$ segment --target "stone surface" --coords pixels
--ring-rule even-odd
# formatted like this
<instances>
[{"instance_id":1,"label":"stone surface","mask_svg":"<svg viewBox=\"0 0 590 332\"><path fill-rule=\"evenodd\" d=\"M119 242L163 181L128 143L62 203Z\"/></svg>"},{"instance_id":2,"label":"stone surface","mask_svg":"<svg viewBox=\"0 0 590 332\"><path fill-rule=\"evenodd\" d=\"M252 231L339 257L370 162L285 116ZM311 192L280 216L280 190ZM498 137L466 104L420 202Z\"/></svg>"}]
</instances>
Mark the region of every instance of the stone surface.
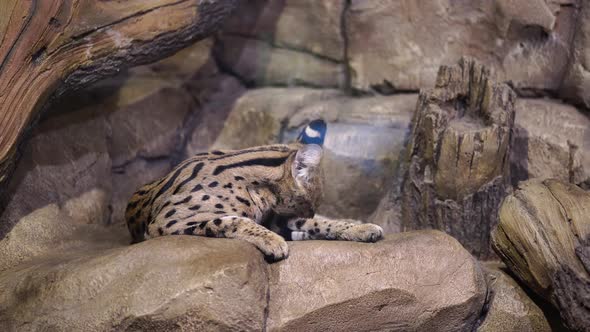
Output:
<instances>
[{"instance_id":1,"label":"stone surface","mask_svg":"<svg viewBox=\"0 0 590 332\"><path fill-rule=\"evenodd\" d=\"M319 90L304 88L266 88L251 90L239 98L228 116L223 129L212 148L217 149L236 149L282 142L286 143L294 141L303 126L313 119L322 118L328 122L328 132L325 144L325 156L323 166L326 178L324 203L318 212L334 217L367 219L376 208L379 202L388 189L387 183L394 176L409 128L410 119L417 99L415 94L358 98L345 97L338 91L326 89ZM382 225L394 223L395 221L382 219L373 221Z\"/></svg>"},{"instance_id":2,"label":"stone surface","mask_svg":"<svg viewBox=\"0 0 590 332\"><path fill-rule=\"evenodd\" d=\"M290 256L287 260L271 265L269 314L267 326L269 331L434 331L467 331L472 329L484 303L486 287L482 273L477 263L471 256L456 240L440 232L426 231L404 233L387 236L384 240L374 244L316 241L290 244Z\"/></svg>"},{"instance_id":3,"label":"stone surface","mask_svg":"<svg viewBox=\"0 0 590 332\"><path fill-rule=\"evenodd\" d=\"M223 32L219 35L215 49L216 58L229 70L241 77L244 81L257 86L266 85L301 85L323 87L339 87L345 84L345 69L343 64L345 43L341 30L341 19L345 6L345 0L330 0L326 1L300 0L272 1L257 0L253 1L243 1L235 13L224 25Z\"/></svg>"},{"instance_id":4,"label":"stone surface","mask_svg":"<svg viewBox=\"0 0 590 332\"><path fill-rule=\"evenodd\" d=\"M520 181L532 178L554 178L578 184L590 180L590 120L587 115L578 110L574 107L552 99L519 99L516 103L516 114L511 157L511 176L515 185Z\"/></svg>"},{"instance_id":5,"label":"stone surface","mask_svg":"<svg viewBox=\"0 0 590 332\"><path fill-rule=\"evenodd\" d=\"M135 245L101 251L65 254L60 257L50 257L31 263L26 266L0 274L0 287L8 291L0 293L0 322L7 331L44 329L97 331L120 330L168 330L172 329L198 331L247 331L261 330L266 302L266 265L260 253L252 246L244 242L221 239L213 240L187 236L177 237L162 237Z\"/></svg>"},{"instance_id":6,"label":"stone surface","mask_svg":"<svg viewBox=\"0 0 590 332\"><path fill-rule=\"evenodd\" d=\"M214 53L221 66L237 76L249 85L258 86L283 86L300 85L329 88L343 86L345 81L344 66L338 62L306 53L272 46L265 42L255 39L231 36L226 36L218 40Z\"/></svg>"},{"instance_id":7,"label":"stone surface","mask_svg":"<svg viewBox=\"0 0 590 332\"><path fill-rule=\"evenodd\" d=\"M389 89L414 90L432 86L439 66L454 63L463 55L474 57L489 67L495 68L501 80L511 80L517 89L558 90L567 68L571 42L575 27L576 1L560 1L561 6L541 0L529 1L480 0L472 1L455 1L451 0L406 2L396 0L374 1L352 0L346 19L352 87L365 90L377 85L384 85Z\"/></svg>"},{"instance_id":8,"label":"stone surface","mask_svg":"<svg viewBox=\"0 0 590 332\"><path fill-rule=\"evenodd\" d=\"M522 288L495 263L489 263L484 267L484 271L487 281L490 301L487 313L483 322L477 329L478 332L494 332L498 331L513 332L550 332L552 330L543 312L528 296Z\"/></svg>"},{"instance_id":9,"label":"stone surface","mask_svg":"<svg viewBox=\"0 0 590 332\"><path fill-rule=\"evenodd\" d=\"M51 204L24 218L0 244L0 288L8 291L0 292L0 323L6 331L25 331L42 329L100 331L120 330L251 331L266 329L270 331L308 331L321 329L351 331L387 330L392 331L467 331L474 327L484 305L486 286L479 264L452 237L436 231L420 231L392 235L374 244L336 241L289 242L291 254L287 260L269 266L253 245L237 240L182 236L156 238L134 245L127 245L128 235L125 227L84 224L67 216L66 210ZM89 203L97 197L94 193L83 196ZM91 216L93 208L89 207L85 210Z\"/></svg>"},{"instance_id":10,"label":"stone surface","mask_svg":"<svg viewBox=\"0 0 590 332\"><path fill-rule=\"evenodd\" d=\"M571 56L573 58L568 72L564 80L561 90L561 95L590 109L590 3L581 0L580 5L581 9L577 19L577 27L572 48L573 52Z\"/></svg>"},{"instance_id":11,"label":"stone surface","mask_svg":"<svg viewBox=\"0 0 590 332\"><path fill-rule=\"evenodd\" d=\"M521 184L519 189L505 199L499 211L499 225L492 233L493 245L495 250L516 277L539 295L552 303L559 311L566 325L573 330L587 331L590 325L590 262L585 254L590 246L590 194L576 186L555 180L531 180Z\"/></svg>"}]
</instances>

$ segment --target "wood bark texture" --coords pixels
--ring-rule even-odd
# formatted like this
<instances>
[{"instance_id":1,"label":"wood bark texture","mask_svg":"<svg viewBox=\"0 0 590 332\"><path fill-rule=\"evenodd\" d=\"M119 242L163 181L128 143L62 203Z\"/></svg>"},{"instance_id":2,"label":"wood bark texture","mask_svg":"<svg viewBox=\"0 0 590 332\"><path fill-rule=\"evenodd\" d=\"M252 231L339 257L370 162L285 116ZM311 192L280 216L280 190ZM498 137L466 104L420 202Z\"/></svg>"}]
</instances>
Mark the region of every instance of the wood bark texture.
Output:
<instances>
[{"instance_id":1,"label":"wood bark texture","mask_svg":"<svg viewBox=\"0 0 590 332\"><path fill-rule=\"evenodd\" d=\"M130 66L148 63L170 55L182 48L215 32L235 6L236 0L129 0L125 1L95 0L1 0L0 5L0 193L15 164L18 147L46 105L49 96L57 96L68 90L78 88L115 73Z\"/></svg>"},{"instance_id":2,"label":"wood bark texture","mask_svg":"<svg viewBox=\"0 0 590 332\"><path fill-rule=\"evenodd\" d=\"M412 131L406 157L407 170L403 180L402 199L402 230L433 228L442 230L455 237L473 254L482 260L493 256L488 236L497 222L497 209L509 185L509 166L510 138L514 122L514 106L516 95L507 85L495 83L492 79L490 71L471 59L462 58L456 66L441 66L434 89L420 93L412 125Z\"/></svg>"},{"instance_id":3,"label":"wood bark texture","mask_svg":"<svg viewBox=\"0 0 590 332\"><path fill-rule=\"evenodd\" d=\"M549 301L559 310L563 320L570 329L577 331L590 331L590 194L575 185L554 180L530 180L520 184L520 188L505 199L499 212L499 224L492 234L493 246L498 254L515 275L535 292Z\"/></svg>"}]
</instances>

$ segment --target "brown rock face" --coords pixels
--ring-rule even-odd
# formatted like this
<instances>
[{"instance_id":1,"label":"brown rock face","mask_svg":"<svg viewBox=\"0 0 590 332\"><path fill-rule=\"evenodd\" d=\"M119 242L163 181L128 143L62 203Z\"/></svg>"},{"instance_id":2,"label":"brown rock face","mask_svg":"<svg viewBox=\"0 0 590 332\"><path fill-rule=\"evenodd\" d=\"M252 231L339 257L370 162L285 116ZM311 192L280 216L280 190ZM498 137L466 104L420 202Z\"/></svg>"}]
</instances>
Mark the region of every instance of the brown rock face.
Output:
<instances>
[{"instance_id":1,"label":"brown rock face","mask_svg":"<svg viewBox=\"0 0 590 332\"><path fill-rule=\"evenodd\" d=\"M407 152L408 169L404 178L402 205L402 228L408 229L433 228L443 230L459 239L478 258L490 258L489 232L496 223L498 207L508 186L509 174L510 135L514 122L514 106L516 95L507 85L494 83L488 70L471 60L462 59L458 65L451 67L441 66L434 90L420 93L412 126L412 132Z\"/></svg>"},{"instance_id":2,"label":"brown rock face","mask_svg":"<svg viewBox=\"0 0 590 332\"><path fill-rule=\"evenodd\" d=\"M561 91L562 95L577 103L584 105L586 108L590 108L590 3L581 0L580 5L581 9L577 21L577 25L573 46L572 62L566 77L565 77Z\"/></svg>"},{"instance_id":3,"label":"brown rock face","mask_svg":"<svg viewBox=\"0 0 590 332\"><path fill-rule=\"evenodd\" d=\"M576 186L555 180L535 181L531 180L522 184L514 194L507 197L501 207L499 214L500 223L492 235L494 248L501 258L517 277L538 294L554 304L558 309L567 326L576 331L588 331L590 327L590 261L587 256L590 245L590 194Z\"/></svg>"},{"instance_id":4,"label":"brown rock face","mask_svg":"<svg viewBox=\"0 0 590 332\"><path fill-rule=\"evenodd\" d=\"M373 245L337 242L311 242L291 244L290 257L285 261L271 265L269 314L267 326L270 331L463 331L468 331L472 328L485 299L485 281L477 263L456 240L440 232L427 231L395 234Z\"/></svg>"},{"instance_id":5,"label":"brown rock face","mask_svg":"<svg viewBox=\"0 0 590 332\"><path fill-rule=\"evenodd\" d=\"M194 331L214 330L235 331L261 331L266 299L266 266L260 255L254 247L239 241L184 237L163 237L136 245L104 251L83 254L75 253L34 263L24 268L5 272L0 277L0 284L4 290L0 296L0 324L9 331L24 330L36 330L49 327L56 330L83 330L87 331L184 329Z\"/></svg>"},{"instance_id":6,"label":"brown rock face","mask_svg":"<svg viewBox=\"0 0 590 332\"><path fill-rule=\"evenodd\" d=\"M431 87L439 66L456 62L463 55L474 57L487 66L496 68L500 80L511 80L515 87L525 89L557 90L567 69L571 40L575 31L576 6L560 6L556 3L542 0L529 1L486 0L464 1L442 0L437 1L423 0L408 2L395 0L375 1L352 0L346 19L352 87L366 90L375 85L391 85L395 88L404 90ZM559 1L564 4L575 4L577 1Z\"/></svg>"},{"instance_id":7,"label":"brown rock face","mask_svg":"<svg viewBox=\"0 0 590 332\"><path fill-rule=\"evenodd\" d=\"M508 275L496 266L489 264L483 269L488 283L488 289L490 300L488 311L482 324L478 327L477 332L490 332L503 331L526 332L548 332L552 331L550 326L542 310L533 302L519 285Z\"/></svg>"},{"instance_id":8,"label":"brown rock face","mask_svg":"<svg viewBox=\"0 0 590 332\"><path fill-rule=\"evenodd\" d=\"M222 63L223 67L240 76L242 80L254 85L295 85L302 84L307 86L328 87L337 87L344 86L346 79L345 75L344 54L345 43L341 31L341 17L345 7L345 0L330 0L326 1L298 0L274 1L257 0L255 1L243 1L232 17L227 21L215 47L217 59Z\"/></svg>"},{"instance_id":9,"label":"brown rock face","mask_svg":"<svg viewBox=\"0 0 590 332\"><path fill-rule=\"evenodd\" d=\"M516 114L511 155L511 171L512 181L515 186L520 181L532 178L553 178L572 183L579 184L590 180L590 119L580 111L571 105L564 104L556 100L544 99L519 99L516 103Z\"/></svg>"},{"instance_id":10,"label":"brown rock face","mask_svg":"<svg viewBox=\"0 0 590 332\"><path fill-rule=\"evenodd\" d=\"M306 331L329 330L356 331L471 331L484 305L486 285L478 263L456 240L441 232L423 231L392 235L374 244L329 241L290 242L291 254L286 261L268 266L255 248L247 243L235 240L182 236L156 238L133 246L123 245L126 230L121 227L76 224L56 206L51 206L21 222L8 237L0 242L0 299L0 325L7 331L27 331L50 327L59 330L109 331L113 330L140 331L180 330L187 331ZM48 256L41 247L52 244L56 249ZM36 237L40 247L22 245ZM47 227L47 232L36 233L40 221Z\"/></svg>"}]
</instances>

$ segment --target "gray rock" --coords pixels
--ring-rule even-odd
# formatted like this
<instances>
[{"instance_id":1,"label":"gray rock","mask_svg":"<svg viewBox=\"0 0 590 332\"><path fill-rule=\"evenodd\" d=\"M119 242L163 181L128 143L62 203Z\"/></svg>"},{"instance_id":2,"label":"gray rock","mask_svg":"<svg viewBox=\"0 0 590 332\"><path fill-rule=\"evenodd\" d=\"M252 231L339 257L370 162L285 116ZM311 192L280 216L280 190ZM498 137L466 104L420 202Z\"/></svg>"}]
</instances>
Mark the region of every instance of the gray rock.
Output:
<instances>
[{"instance_id":1,"label":"gray rock","mask_svg":"<svg viewBox=\"0 0 590 332\"><path fill-rule=\"evenodd\" d=\"M531 178L554 178L569 182L578 183L590 180L590 119L574 107L555 100L545 99L521 99L516 104L515 130L513 137L513 150L511 154L511 163L513 183Z\"/></svg>"},{"instance_id":2,"label":"gray rock","mask_svg":"<svg viewBox=\"0 0 590 332\"><path fill-rule=\"evenodd\" d=\"M391 235L374 244L319 241L299 242L290 244L290 256L287 260L271 265L269 314L267 325L270 331L469 331L473 327L484 304L486 289L484 278L477 262L458 242L449 236L437 231L421 231Z\"/></svg>"},{"instance_id":3,"label":"gray rock","mask_svg":"<svg viewBox=\"0 0 590 332\"><path fill-rule=\"evenodd\" d=\"M563 96L568 98L575 102L583 105L587 108L590 108L590 4L586 1L580 1L580 11L577 18L578 25L576 31L575 38L573 42L572 53L571 57L572 61L568 72L564 80L561 92Z\"/></svg>"},{"instance_id":4,"label":"gray rock","mask_svg":"<svg viewBox=\"0 0 590 332\"><path fill-rule=\"evenodd\" d=\"M344 72L344 66L340 63L329 59L316 56L311 54L278 47L274 47L266 42L255 39L231 36L223 36L218 39L214 54L223 67L227 69L249 84L259 86L271 86L300 85L329 88L343 86L345 77Z\"/></svg>"},{"instance_id":5,"label":"gray rock","mask_svg":"<svg viewBox=\"0 0 590 332\"><path fill-rule=\"evenodd\" d=\"M252 246L244 242L224 239L215 240L186 236L176 237L162 237L135 245L106 250L68 254L38 260L25 267L0 273L0 287L5 290L0 295L0 323L6 331L32 331L41 329L90 331L135 330L246 331L261 330L266 302L267 287L266 266L261 254Z\"/></svg>"},{"instance_id":6,"label":"gray rock","mask_svg":"<svg viewBox=\"0 0 590 332\"><path fill-rule=\"evenodd\" d=\"M439 65L455 63L463 55L471 56L487 66L496 68L500 80L511 80L516 88L558 91L562 78L567 70L571 39L575 30L576 6L563 6L548 4L541 0L529 1L491 1L487 0L467 1L423 1L408 3L396 0L374 1L352 0L345 24L348 33L352 86L364 90L383 84L390 89L415 90L433 85ZM570 4L576 1L559 1Z\"/></svg>"},{"instance_id":7,"label":"gray rock","mask_svg":"<svg viewBox=\"0 0 590 332\"><path fill-rule=\"evenodd\" d=\"M552 331L548 321L541 309L532 301L521 287L509 276L499 268L498 264L489 263L485 266L484 270L488 283L490 301L487 314L484 321L477 329L478 332L493 332L497 331L512 332L548 332Z\"/></svg>"},{"instance_id":8,"label":"gray rock","mask_svg":"<svg viewBox=\"0 0 590 332\"><path fill-rule=\"evenodd\" d=\"M241 2L235 13L224 24L223 33L229 35L245 36L266 41L274 45L307 53L315 54L335 60L342 60L344 55L344 42L341 32L341 18L345 5L345 0L331 0L325 1L303 0L270 1L262 0L250 0ZM293 33L296 29L297 33Z\"/></svg>"}]
</instances>

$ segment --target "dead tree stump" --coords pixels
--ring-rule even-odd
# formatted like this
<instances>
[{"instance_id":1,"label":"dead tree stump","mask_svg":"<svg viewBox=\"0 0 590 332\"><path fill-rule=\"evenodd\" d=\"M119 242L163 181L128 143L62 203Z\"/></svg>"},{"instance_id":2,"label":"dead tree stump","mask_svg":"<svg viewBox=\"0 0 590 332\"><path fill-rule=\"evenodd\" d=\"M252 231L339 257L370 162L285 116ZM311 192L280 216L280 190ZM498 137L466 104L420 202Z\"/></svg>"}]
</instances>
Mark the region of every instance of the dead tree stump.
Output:
<instances>
[{"instance_id":1,"label":"dead tree stump","mask_svg":"<svg viewBox=\"0 0 590 332\"><path fill-rule=\"evenodd\" d=\"M590 331L590 194L575 185L563 183L557 180L531 180L520 184L520 188L505 199L499 212L499 225L492 234L493 247L505 263L520 280L538 294L553 304L560 312L562 318L568 327L576 331Z\"/></svg>"},{"instance_id":2,"label":"dead tree stump","mask_svg":"<svg viewBox=\"0 0 590 332\"><path fill-rule=\"evenodd\" d=\"M420 93L412 125L412 131L407 153L408 166L404 179L402 197L402 230L437 228L455 237L474 255L481 259L491 258L492 253L488 236L497 222L497 210L509 184L509 167L510 137L514 122L514 106L516 95L507 85L494 83L490 77L490 71L472 60L463 58L454 66L441 66L434 89Z\"/></svg>"},{"instance_id":3,"label":"dead tree stump","mask_svg":"<svg viewBox=\"0 0 590 332\"><path fill-rule=\"evenodd\" d=\"M0 193L14 165L18 147L27 131L35 122L49 97L58 95L69 89L79 88L125 68L154 61L170 55L182 48L213 33L235 6L236 0L129 0L125 1L65 0L1 0L0 5Z\"/></svg>"}]
</instances>

